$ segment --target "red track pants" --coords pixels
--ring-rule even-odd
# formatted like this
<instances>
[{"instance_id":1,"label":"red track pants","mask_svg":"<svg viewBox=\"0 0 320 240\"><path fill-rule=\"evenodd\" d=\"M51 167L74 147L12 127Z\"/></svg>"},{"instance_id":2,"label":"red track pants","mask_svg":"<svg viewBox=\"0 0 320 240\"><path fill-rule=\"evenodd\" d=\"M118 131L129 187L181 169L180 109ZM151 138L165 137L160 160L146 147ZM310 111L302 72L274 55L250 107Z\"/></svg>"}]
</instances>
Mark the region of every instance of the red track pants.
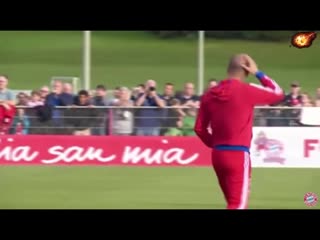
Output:
<instances>
[{"instance_id":1,"label":"red track pants","mask_svg":"<svg viewBox=\"0 0 320 240\"><path fill-rule=\"evenodd\" d=\"M248 201L250 189L251 177L251 165L250 154L246 152L242 151L235 151L217 150L215 148L212 152L212 163L220 185L227 203L227 209L246 209L248 206Z\"/></svg>"}]
</instances>

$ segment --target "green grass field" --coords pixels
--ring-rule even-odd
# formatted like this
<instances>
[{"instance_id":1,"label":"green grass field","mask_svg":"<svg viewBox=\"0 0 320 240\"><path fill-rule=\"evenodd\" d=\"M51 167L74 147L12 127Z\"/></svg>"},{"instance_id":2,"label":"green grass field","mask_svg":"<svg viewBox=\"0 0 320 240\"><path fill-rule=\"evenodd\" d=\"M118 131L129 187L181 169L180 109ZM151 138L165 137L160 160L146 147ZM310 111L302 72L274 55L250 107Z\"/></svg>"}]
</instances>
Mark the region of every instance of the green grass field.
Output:
<instances>
[{"instance_id":1,"label":"green grass field","mask_svg":"<svg viewBox=\"0 0 320 240\"><path fill-rule=\"evenodd\" d=\"M197 81L197 41L193 39L185 39L165 40L159 39L150 34L142 32L106 31L92 33L92 87L99 83L105 83L110 89L117 85L134 86L150 78L157 80L161 88L165 82L173 82L180 88L185 81ZM0 71L10 76L11 80L10 84L11 88L25 89L36 88L44 84L48 84L50 77L60 75L81 77L82 53L82 33L78 31L64 31L57 32L51 31L19 31L0 31ZM319 66L320 58L320 46L318 38L310 49L297 49L289 46L290 35L287 42L279 43L270 43L242 41L208 40L205 49L206 61L205 79L215 77L220 79L225 77L226 64L230 56L235 53L244 52L251 54L257 61L260 67L286 87L294 80L300 81L304 89L313 94L316 87L319 87L320 70Z\"/></svg>"},{"instance_id":2,"label":"green grass field","mask_svg":"<svg viewBox=\"0 0 320 240\"><path fill-rule=\"evenodd\" d=\"M85 209L223 209L225 204L214 174L210 168L161 168L119 167L0 167L0 209L32 208L37 209L42 208ZM303 203L303 197L306 192L314 192L320 195L320 171L316 169L253 169L252 189L250 207L252 209L310 209ZM311 209L319 209L320 204Z\"/></svg>"}]
</instances>

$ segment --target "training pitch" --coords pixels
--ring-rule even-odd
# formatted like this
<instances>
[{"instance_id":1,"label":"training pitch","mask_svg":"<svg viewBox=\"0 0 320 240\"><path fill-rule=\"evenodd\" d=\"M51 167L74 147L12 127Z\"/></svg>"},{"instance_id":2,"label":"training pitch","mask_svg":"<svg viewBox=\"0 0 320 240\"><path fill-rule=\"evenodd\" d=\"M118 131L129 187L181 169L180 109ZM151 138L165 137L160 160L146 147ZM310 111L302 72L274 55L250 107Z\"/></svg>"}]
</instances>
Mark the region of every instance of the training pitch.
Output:
<instances>
[{"instance_id":1,"label":"training pitch","mask_svg":"<svg viewBox=\"0 0 320 240\"><path fill-rule=\"evenodd\" d=\"M0 171L0 209L42 209L46 208L59 209L225 209L225 204L214 174L210 168L166 168L114 167L5 167L1 166ZM320 209L320 204L311 208L305 205L303 199L305 193L312 192L320 195L320 169L258 169L254 168L252 174L252 189L250 203L250 209Z\"/></svg>"}]
</instances>

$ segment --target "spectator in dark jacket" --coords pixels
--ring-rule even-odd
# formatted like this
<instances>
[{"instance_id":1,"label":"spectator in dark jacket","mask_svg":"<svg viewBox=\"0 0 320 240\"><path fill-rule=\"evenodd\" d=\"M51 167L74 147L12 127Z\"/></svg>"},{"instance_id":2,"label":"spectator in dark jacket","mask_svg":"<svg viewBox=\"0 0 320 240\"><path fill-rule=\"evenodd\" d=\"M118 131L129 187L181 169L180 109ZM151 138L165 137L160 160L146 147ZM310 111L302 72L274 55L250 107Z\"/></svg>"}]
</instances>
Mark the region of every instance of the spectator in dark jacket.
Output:
<instances>
[{"instance_id":1,"label":"spectator in dark jacket","mask_svg":"<svg viewBox=\"0 0 320 240\"><path fill-rule=\"evenodd\" d=\"M194 84L189 82L184 84L184 90L182 94L175 97L180 100L182 106L188 106L196 108L198 108L200 103L200 98L199 96L195 94Z\"/></svg>"},{"instance_id":2,"label":"spectator in dark jacket","mask_svg":"<svg viewBox=\"0 0 320 240\"><path fill-rule=\"evenodd\" d=\"M71 128L73 135L84 135L86 136L91 135L91 128L96 125L97 121L98 114L95 108L91 105L88 91L84 90L80 90L82 91L79 91L78 95L75 99L74 105L70 108L66 110L65 115L66 119L65 117L66 122Z\"/></svg>"},{"instance_id":3,"label":"spectator in dark jacket","mask_svg":"<svg viewBox=\"0 0 320 240\"><path fill-rule=\"evenodd\" d=\"M291 89L290 94L287 95L284 100L284 105L290 107L298 107L302 105L302 98L300 90L300 86L298 82L294 81L291 85ZM282 114L283 118L287 118L287 126L297 125L296 124L296 123L298 119L301 112L300 109L290 109L286 110L282 110L281 112L281 116Z\"/></svg>"},{"instance_id":4,"label":"spectator in dark jacket","mask_svg":"<svg viewBox=\"0 0 320 240\"><path fill-rule=\"evenodd\" d=\"M97 125L91 129L91 131L92 135L101 136L105 135L107 134L108 116L108 112L109 110L105 108L98 108L97 111L98 114ZM95 96L92 98L91 103L94 106L102 107L105 107L110 105L110 101L107 100L106 95L106 89L104 85L99 85L96 87Z\"/></svg>"},{"instance_id":5,"label":"spectator in dark jacket","mask_svg":"<svg viewBox=\"0 0 320 240\"><path fill-rule=\"evenodd\" d=\"M74 98L72 94L66 93L63 92L63 83L60 81L55 81L52 86L53 88L52 92L46 96L46 103L47 105L56 107L57 106L69 106L73 104L73 102Z\"/></svg>"},{"instance_id":6,"label":"spectator in dark jacket","mask_svg":"<svg viewBox=\"0 0 320 240\"><path fill-rule=\"evenodd\" d=\"M66 94L74 95L73 90L73 85L72 84L67 82L68 83L63 83L63 93L68 93Z\"/></svg>"},{"instance_id":7,"label":"spectator in dark jacket","mask_svg":"<svg viewBox=\"0 0 320 240\"><path fill-rule=\"evenodd\" d=\"M53 133L58 134L63 133L63 112L64 110L59 109L55 109L53 108L61 106L69 106L73 104L74 97L70 94L66 93L63 92L63 83L58 80L53 82L52 87L53 88L51 93L47 95L45 102L45 106L51 108L55 110L52 111L52 123L54 127L55 128Z\"/></svg>"},{"instance_id":8,"label":"spectator in dark jacket","mask_svg":"<svg viewBox=\"0 0 320 240\"><path fill-rule=\"evenodd\" d=\"M300 93L300 87L298 82L293 82L291 85L291 90L289 94L287 95L286 96L284 100L286 106L292 107L297 106L302 104L302 97Z\"/></svg>"},{"instance_id":9,"label":"spectator in dark jacket","mask_svg":"<svg viewBox=\"0 0 320 240\"><path fill-rule=\"evenodd\" d=\"M176 109L163 108L162 111L162 125L160 133L160 135L164 135L167 132L168 128L171 128L172 119L170 119L171 115L176 112ZM175 98L175 96L174 85L171 83L166 83L164 90L164 94L160 97L164 100L166 106L170 107L172 106L171 104Z\"/></svg>"}]
</instances>

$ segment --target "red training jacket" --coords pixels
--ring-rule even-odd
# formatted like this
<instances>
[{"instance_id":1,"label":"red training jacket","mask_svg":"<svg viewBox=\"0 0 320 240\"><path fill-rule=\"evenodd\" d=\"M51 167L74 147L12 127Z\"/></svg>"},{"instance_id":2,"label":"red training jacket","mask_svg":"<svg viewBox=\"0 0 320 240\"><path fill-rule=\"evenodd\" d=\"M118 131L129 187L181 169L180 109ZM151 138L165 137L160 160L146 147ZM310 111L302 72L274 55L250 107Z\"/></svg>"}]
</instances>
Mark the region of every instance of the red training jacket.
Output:
<instances>
[{"instance_id":1,"label":"red training jacket","mask_svg":"<svg viewBox=\"0 0 320 240\"><path fill-rule=\"evenodd\" d=\"M262 85L246 83L236 79L227 79L222 81L216 86L207 91L202 97L201 102L194 129L195 132L205 145L211 148L222 145L233 146L241 146L250 148L252 137L252 130L254 114L254 107L257 105L269 105L274 104L283 100L285 96L283 91L276 82L261 72L257 72L256 76L260 81ZM212 133L209 133L208 129L210 125Z\"/></svg>"}]
</instances>

